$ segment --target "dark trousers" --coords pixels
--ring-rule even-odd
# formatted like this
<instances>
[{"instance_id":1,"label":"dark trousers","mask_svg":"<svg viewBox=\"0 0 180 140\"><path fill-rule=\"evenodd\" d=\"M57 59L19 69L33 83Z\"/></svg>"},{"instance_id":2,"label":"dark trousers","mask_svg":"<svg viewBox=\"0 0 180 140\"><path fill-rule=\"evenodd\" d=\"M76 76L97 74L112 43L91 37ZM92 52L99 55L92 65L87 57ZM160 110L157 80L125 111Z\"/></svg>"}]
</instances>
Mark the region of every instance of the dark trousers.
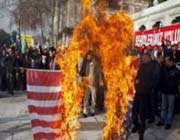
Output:
<instances>
[{"instance_id":1,"label":"dark trousers","mask_svg":"<svg viewBox=\"0 0 180 140\"><path fill-rule=\"evenodd\" d=\"M103 87L98 86L97 91L97 98L96 99L97 107L100 112L103 111L104 107L104 95L105 97L104 93L105 95L104 91L105 92Z\"/></svg>"},{"instance_id":2,"label":"dark trousers","mask_svg":"<svg viewBox=\"0 0 180 140\"><path fill-rule=\"evenodd\" d=\"M148 110L148 118L150 121L154 121L155 120L155 116L158 109L157 106L158 108L158 95L155 89L153 90L151 90L153 91L149 93L148 108L149 112Z\"/></svg>"},{"instance_id":3,"label":"dark trousers","mask_svg":"<svg viewBox=\"0 0 180 140\"><path fill-rule=\"evenodd\" d=\"M166 94L162 94L162 105L161 110L162 108L161 113L161 119L162 123L166 124L167 126L167 124L171 125L173 120L174 107L175 101L175 95L171 94L173 95L169 94L171 95Z\"/></svg>"},{"instance_id":4,"label":"dark trousers","mask_svg":"<svg viewBox=\"0 0 180 140\"><path fill-rule=\"evenodd\" d=\"M17 90L19 90L21 85L22 80L21 82L20 77L20 71L21 70L17 69L15 71L15 77L13 83L14 81L14 88Z\"/></svg>"},{"instance_id":5,"label":"dark trousers","mask_svg":"<svg viewBox=\"0 0 180 140\"><path fill-rule=\"evenodd\" d=\"M133 103L132 114L132 120L135 127L138 127L139 125L139 116L138 118L139 112L139 98L138 94L135 94Z\"/></svg>"},{"instance_id":6,"label":"dark trousers","mask_svg":"<svg viewBox=\"0 0 180 140\"><path fill-rule=\"evenodd\" d=\"M133 106L132 115L133 124L138 127L139 127L139 131L140 135L144 135L146 124L146 123L148 108L149 94L136 94L134 98Z\"/></svg>"},{"instance_id":7,"label":"dark trousers","mask_svg":"<svg viewBox=\"0 0 180 140\"><path fill-rule=\"evenodd\" d=\"M13 94L14 86L14 76L12 71L7 71L7 75L6 73L7 77L7 88L9 93L13 95L14 93Z\"/></svg>"},{"instance_id":8,"label":"dark trousers","mask_svg":"<svg viewBox=\"0 0 180 140\"><path fill-rule=\"evenodd\" d=\"M6 70L3 68L1 68L0 75L1 75L0 78L1 78L0 81L1 79L0 90L5 91L7 87L7 81L6 74Z\"/></svg>"},{"instance_id":9,"label":"dark trousers","mask_svg":"<svg viewBox=\"0 0 180 140\"><path fill-rule=\"evenodd\" d=\"M147 116L148 110L148 102L149 98L148 95L144 94L142 94L141 96L140 94L139 103L139 109L140 123L140 135L143 135L145 131L146 123Z\"/></svg>"}]
</instances>

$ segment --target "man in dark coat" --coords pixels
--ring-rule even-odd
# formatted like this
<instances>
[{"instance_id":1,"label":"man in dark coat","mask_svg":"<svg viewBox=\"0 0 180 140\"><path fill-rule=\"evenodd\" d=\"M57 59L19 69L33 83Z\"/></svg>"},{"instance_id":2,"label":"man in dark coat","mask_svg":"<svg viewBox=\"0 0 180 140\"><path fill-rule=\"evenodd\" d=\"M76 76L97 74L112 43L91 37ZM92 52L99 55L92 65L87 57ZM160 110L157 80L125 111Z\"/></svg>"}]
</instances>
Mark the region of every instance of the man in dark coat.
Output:
<instances>
[{"instance_id":1,"label":"man in dark coat","mask_svg":"<svg viewBox=\"0 0 180 140\"><path fill-rule=\"evenodd\" d=\"M163 80L162 97L161 114L161 119L159 123L157 124L160 126L165 125L165 129L170 129L172 124L173 118L174 109L175 101L176 94L178 93L179 80L180 71L176 68L175 63L175 58L174 60L173 56L167 56L165 59L165 65L166 65L163 71Z\"/></svg>"},{"instance_id":2,"label":"man in dark coat","mask_svg":"<svg viewBox=\"0 0 180 140\"><path fill-rule=\"evenodd\" d=\"M5 58L6 54L5 49L0 50L2 51L0 55L0 90L4 91L6 88L6 73L5 62Z\"/></svg>"},{"instance_id":3,"label":"man in dark coat","mask_svg":"<svg viewBox=\"0 0 180 140\"><path fill-rule=\"evenodd\" d=\"M144 139L145 125L146 120L148 116L148 111L149 107L148 106L150 101L149 97L151 96L154 85L154 65L152 62L150 54L146 53L147 54L143 54L142 59L142 63L139 68L135 83L136 92L134 101L133 110L133 121L137 132L138 125L139 125L139 133L140 135L139 140L143 140ZM140 124L138 121L138 117L137 115L139 112ZM135 116L134 117L134 112L136 112Z\"/></svg>"},{"instance_id":4,"label":"man in dark coat","mask_svg":"<svg viewBox=\"0 0 180 140\"><path fill-rule=\"evenodd\" d=\"M150 99L149 104L148 117L149 121L147 122L151 123L155 122L155 117L157 114L158 100L157 102L158 96L158 86L160 81L161 75L161 67L157 60L152 60L152 66L153 68L152 73L151 77L152 75L152 88L149 98Z\"/></svg>"},{"instance_id":5,"label":"man in dark coat","mask_svg":"<svg viewBox=\"0 0 180 140\"><path fill-rule=\"evenodd\" d=\"M14 78L14 73L13 75L14 69L14 58L12 53L12 49L10 47L7 51L6 58L5 57L5 62L7 77L7 82L8 92L12 95L14 95L13 91L14 87L14 82L13 84Z\"/></svg>"}]
</instances>

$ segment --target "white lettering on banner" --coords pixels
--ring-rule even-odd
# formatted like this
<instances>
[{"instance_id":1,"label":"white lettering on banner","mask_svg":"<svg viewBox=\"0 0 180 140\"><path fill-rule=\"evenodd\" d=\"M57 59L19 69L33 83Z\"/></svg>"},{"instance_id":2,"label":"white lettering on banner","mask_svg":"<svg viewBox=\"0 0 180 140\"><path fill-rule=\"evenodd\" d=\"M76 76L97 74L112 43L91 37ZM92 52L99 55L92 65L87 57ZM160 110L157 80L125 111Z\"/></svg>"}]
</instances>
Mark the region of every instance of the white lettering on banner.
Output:
<instances>
[{"instance_id":1,"label":"white lettering on banner","mask_svg":"<svg viewBox=\"0 0 180 140\"><path fill-rule=\"evenodd\" d=\"M175 30L174 37L174 42L176 43L180 42L180 29L176 29L178 30Z\"/></svg>"},{"instance_id":2,"label":"white lettering on banner","mask_svg":"<svg viewBox=\"0 0 180 140\"><path fill-rule=\"evenodd\" d=\"M159 38L158 45L161 45L162 44L163 36L164 35L162 31L160 34L159 32Z\"/></svg>"},{"instance_id":3,"label":"white lettering on banner","mask_svg":"<svg viewBox=\"0 0 180 140\"><path fill-rule=\"evenodd\" d=\"M145 44L146 45L152 45L152 46L156 45L160 45L162 44L162 40L168 40L172 42L172 43L176 43L180 42L180 24L176 24L178 25L174 25L160 28L161 29L156 29L150 30L143 32L137 32L136 39L136 46L141 46Z\"/></svg>"},{"instance_id":4,"label":"white lettering on banner","mask_svg":"<svg viewBox=\"0 0 180 140\"><path fill-rule=\"evenodd\" d=\"M152 45L156 45L160 43L159 42L160 36L159 38L160 34L161 33L155 33L154 36L154 43L153 41Z\"/></svg>"},{"instance_id":5,"label":"white lettering on banner","mask_svg":"<svg viewBox=\"0 0 180 140\"><path fill-rule=\"evenodd\" d=\"M138 35L136 37L136 46L140 46L141 45L140 41L141 37L142 36Z\"/></svg>"},{"instance_id":6,"label":"white lettering on banner","mask_svg":"<svg viewBox=\"0 0 180 140\"><path fill-rule=\"evenodd\" d=\"M173 41L173 32L175 31L168 31L164 33L164 39L168 40Z\"/></svg>"},{"instance_id":7,"label":"white lettering on banner","mask_svg":"<svg viewBox=\"0 0 180 140\"><path fill-rule=\"evenodd\" d=\"M136 46L139 46L143 44L142 40L142 36L141 35L137 35L136 38Z\"/></svg>"},{"instance_id":8,"label":"white lettering on banner","mask_svg":"<svg viewBox=\"0 0 180 140\"><path fill-rule=\"evenodd\" d=\"M142 35L141 42L142 45L146 44L147 36L146 35Z\"/></svg>"},{"instance_id":9,"label":"white lettering on banner","mask_svg":"<svg viewBox=\"0 0 180 140\"><path fill-rule=\"evenodd\" d=\"M154 38L153 34L148 34L146 45L154 44L153 43L153 39L154 41L153 36Z\"/></svg>"}]
</instances>

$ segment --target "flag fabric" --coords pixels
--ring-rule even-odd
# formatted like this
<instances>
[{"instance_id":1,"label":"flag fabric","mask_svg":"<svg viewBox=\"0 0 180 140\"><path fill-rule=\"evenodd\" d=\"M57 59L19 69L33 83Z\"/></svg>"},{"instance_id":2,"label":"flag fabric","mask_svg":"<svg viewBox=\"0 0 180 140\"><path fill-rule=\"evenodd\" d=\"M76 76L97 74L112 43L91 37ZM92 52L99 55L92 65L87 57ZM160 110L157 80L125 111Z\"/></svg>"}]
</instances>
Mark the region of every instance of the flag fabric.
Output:
<instances>
[{"instance_id":1,"label":"flag fabric","mask_svg":"<svg viewBox=\"0 0 180 140\"><path fill-rule=\"evenodd\" d=\"M64 136L63 135L61 129L61 128L63 121L64 106L63 105L63 96L61 84L63 79L63 73L59 71L37 70L28 69L27 72L27 94L28 108L32 126L32 132L34 140L54 140L59 139Z\"/></svg>"}]
</instances>

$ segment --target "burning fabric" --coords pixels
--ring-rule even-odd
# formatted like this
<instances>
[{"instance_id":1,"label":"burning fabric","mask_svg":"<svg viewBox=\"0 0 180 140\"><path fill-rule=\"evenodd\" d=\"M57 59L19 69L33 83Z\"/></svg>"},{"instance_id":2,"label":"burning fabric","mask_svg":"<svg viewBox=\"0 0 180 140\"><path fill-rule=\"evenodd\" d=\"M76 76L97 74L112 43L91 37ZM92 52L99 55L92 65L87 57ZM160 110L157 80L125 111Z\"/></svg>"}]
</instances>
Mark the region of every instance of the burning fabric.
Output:
<instances>
[{"instance_id":1,"label":"burning fabric","mask_svg":"<svg viewBox=\"0 0 180 140\"><path fill-rule=\"evenodd\" d=\"M126 135L125 126L125 122L127 114L128 104L132 98L133 90L133 80L135 67L132 64L132 57L128 56L127 55L132 43L134 34L133 33L133 22L128 15L122 12L118 12L111 15L109 15L106 13L104 8L106 4L101 4L102 0L96 8L96 16L94 16L91 6L91 0L82 0L82 19L79 24L75 29L73 33L72 39L68 48L63 54L62 52L56 57L56 61L60 64L63 71L64 71L65 77L63 84L64 97L65 107L65 119L64 126L65 140L73 140L77 138L77 134L76 133L80 126L78 122L78 117L81 109L81 105L84 94L85 86L87 84L87 80L80 80L76 67L79 60L84 55L90 50L99 57L101 61L101 65L104 76L107 85L107 90L105 102L106 112L106 117L105 126L103 130L103 140L112 140L117 139L124 140Z\"/></svg>"}]
</instances>

